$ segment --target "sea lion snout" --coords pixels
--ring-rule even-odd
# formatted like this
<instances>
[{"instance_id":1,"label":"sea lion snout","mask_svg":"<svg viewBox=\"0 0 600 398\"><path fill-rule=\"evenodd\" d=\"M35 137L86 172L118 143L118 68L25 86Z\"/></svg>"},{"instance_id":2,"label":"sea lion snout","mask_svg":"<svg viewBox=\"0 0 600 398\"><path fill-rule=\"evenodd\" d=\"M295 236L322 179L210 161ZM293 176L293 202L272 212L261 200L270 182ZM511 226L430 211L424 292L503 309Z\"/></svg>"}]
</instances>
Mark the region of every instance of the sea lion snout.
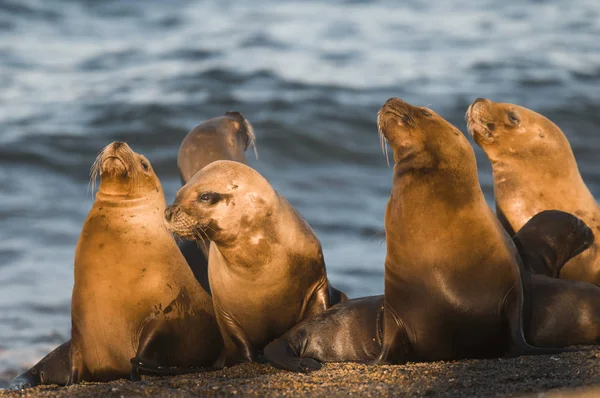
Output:
<instances>
[{"instance_id":1,"label":"sea lion snout","mask_svg":"<svg viewBox=\"0 0 600 398\"><path fill-rule=\"evenodd\" d=\"M170 222L175 212L178 211L178 208L176 209L173 208L173 205L167 207L164 214L165 220L168 222Z\"/></svg>"},{"instance_id":2,"label":"sea lion snout","mask_svg":"<svg viewBox=\"0 0 600 398\"><path fill-rule=\"evenodd\" d=\"M493 138L493 133L496 129L496 123L494 123L490 108L493 103L488 99L479 97L468 108L465 117L469 132L474 138L478 144L491 141Z\"/></svg>"},{"instance_id":3,"label":"sea lion snout","mask_svg":"<svg viewBox=\"0 0 600 398\"><path fill-rule=\"evenodd\" d=\"M164 217L165 225L168 231L184 238L190 238L194 239L197 238L202 229L197 220L186 213L177 202L167 207L164 213Z\"/></svg>"},{"instance_id":4,"label":"sea lion snout","mask_svg":"<svg viewBox=\"0 0 600 398\"><path fill-rule=\"evenodd\" d=\"M468 123L470 122L483 123L491 118L490 107L493 103L488 99L479 97L475 100L469 107L466 114L466 118Z\"/></svg>"},{"instance_id":5,"label":"sea lion snout","mask_svg":"<svg viewBox=\"0 0 600 398\"><path fill-rule=\"evenodd\" d=\"M572 229L575 233L579 233L583 235L582 242L582 246L580 252L590 247L595 241L595 237L592 229L581 219L577 217L573 217L573 224Z\"/></svg>"},{"instance_id":6,"label":"sea lion snout","mask_svg":"<svg viewBox=\"0 0 600 398\"><path fill-rule=\"evenodd\" d=\"M116 175L126 176L133 164L134 160L134 153L127 143L119 141L115 141L105 147L99 154L93 168L98 167L101 175L111 175L118 176Z\"/></svg>"}]
</instances>

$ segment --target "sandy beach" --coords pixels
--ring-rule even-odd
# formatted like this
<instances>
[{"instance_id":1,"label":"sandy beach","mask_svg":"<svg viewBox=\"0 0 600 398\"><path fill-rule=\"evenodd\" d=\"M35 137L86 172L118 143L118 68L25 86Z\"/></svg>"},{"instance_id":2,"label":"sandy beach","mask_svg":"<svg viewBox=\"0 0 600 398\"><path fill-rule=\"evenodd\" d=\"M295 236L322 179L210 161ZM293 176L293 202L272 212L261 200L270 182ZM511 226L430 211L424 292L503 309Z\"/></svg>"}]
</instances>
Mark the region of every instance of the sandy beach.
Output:
<instances>
[{"instance_id":1,"label":"sandy beach","mask_svg":"<svg viewBox=\"0 0 600 398\"><path fill-rule=\"evenodd\" d=\"M54 386L46 386L20 391L0 391L0 397L121 397L144 396L160 397L209 396L337 396L350 395L366 397L386 396L441 397L527 397L600 396L600 347L584 347L584 351L541 356L428 363L414 363L392 366L370 366L359 364L327 364L321 370L308 374L297 374L278 370L266 364L244 364L219 371L169 377L144 377L144 381L136 383L124 380L107 383L88 383L61 388Z\"/></svg>"}]
</instances>

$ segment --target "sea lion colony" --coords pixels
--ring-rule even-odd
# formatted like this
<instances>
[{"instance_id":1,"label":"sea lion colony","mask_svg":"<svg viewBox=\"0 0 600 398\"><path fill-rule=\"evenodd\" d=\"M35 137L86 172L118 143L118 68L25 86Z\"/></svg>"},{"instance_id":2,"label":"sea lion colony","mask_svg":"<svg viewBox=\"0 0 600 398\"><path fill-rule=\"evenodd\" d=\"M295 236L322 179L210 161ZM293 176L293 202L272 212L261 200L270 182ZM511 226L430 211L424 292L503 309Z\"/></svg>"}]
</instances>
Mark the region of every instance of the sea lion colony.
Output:
<instances>
[{"instance_id":1,"label":"sea lion colony","mask_svg":"<svg viewBox=\"0 0 600 398\"><path fill-rule=\"evenodd\" d=\"M383 148L393 150L394 169L391 192L385 214L386 245L384 295L349 300L328 281L320 242L306 221L260 174L245 164L245 149L256 144L252 125L237 111L209 120L194 128L182 142L177 160L183 185L172 204L167 208L160 183L148 159L134 152L126 143L114 142L101 151L92 168L92 179L100 178L99 188L76 247L71 338L11 382L11 389L43 384L65 385L82 381L106 381L124 377L139 380L142 373L163 375L205 371L242 362L265 359L278 368L296 371L317 370L322 362L354 361L379 364L553 353L569 350L568 345L600 343L600 293L595 236L598 206L582 181L566 137L557 126L539 114L525 108L478 99L466 111L467 128L492 162L498 218L484 201L479 183L473 149L459 130L430 109L415 106L391 97L378 112L377 125Z\"/></svg>"}]
</instances>

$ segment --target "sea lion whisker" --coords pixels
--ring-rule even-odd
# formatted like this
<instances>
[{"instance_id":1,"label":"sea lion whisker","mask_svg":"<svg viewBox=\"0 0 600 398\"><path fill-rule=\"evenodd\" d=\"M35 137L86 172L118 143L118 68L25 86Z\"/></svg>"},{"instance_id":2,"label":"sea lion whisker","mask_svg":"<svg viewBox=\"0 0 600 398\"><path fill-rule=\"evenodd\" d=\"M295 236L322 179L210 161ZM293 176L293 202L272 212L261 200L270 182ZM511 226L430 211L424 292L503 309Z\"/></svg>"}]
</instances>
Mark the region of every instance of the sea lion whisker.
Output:
<instances>
[{"instance_id":1,"label":"sea lion whisker","mask_svg":"<svg viewBox=\"0 0 600 398\"><path fill-rule=\"evenodd\" d=\"M195 240L198 248L199 247L200 249L200 242L205 249L207 253L209 249L207 246L205 241L210 240L208 236L205 231L202 230L202 228L195 228L192 230L192 234L197 238Z\"/></svg>"},{"instance_id":2,"label":"sea lion whisker","mask_svg":"<svg viewBox=\"0 0 600 398\"><path fill-rule=\"evenodd\" d=\"M249 144L247 145L252 146L252 147L254 151L256 159L258 160L258 156L256 144L256 137L253 126L252 125L248 120L244 118L243 121L245 129L249 139Z\"/></svg>"},{"instance_id":3,"label":"sea lion whisker","mask_svg":"<svg viewBox=\"0 0 600 398\"><path fill-rule=\"evenodd\" d=\"M378 243L378 247L382 247L385 242L386 237L385 230L383 231L379 231L372 234L368 237L368 240L371 241L375 241Z\"/></svg>"},{"instance_id":4,"label":"sea lion whisker","mask_svg":"<svg viewBox=\"0 0 600 398\"><path fill-rule=\"evenodd\" d=\"M386 138L383 133L383 128L382 130L381 122L382 110L380 110L377 115L377 124L378 134L380 139L381 147L386 159L387 166L390 167L389 157L388 152L388 143Z\"/></svg>"},{"instance_id":5,"label":"sea lion whisker","mask_svg":"<svg viewBox=\"0 0 600 398\"><path fill-rule=\"evenodd\" d=\"M99 152L90 168L90 179L88 185L88 190L91 184L91 191L93 195L95 186L96 181L100 174L101 170L102 160L104 153L108 146L107 145Z\"/></svg>"}]
</instances>

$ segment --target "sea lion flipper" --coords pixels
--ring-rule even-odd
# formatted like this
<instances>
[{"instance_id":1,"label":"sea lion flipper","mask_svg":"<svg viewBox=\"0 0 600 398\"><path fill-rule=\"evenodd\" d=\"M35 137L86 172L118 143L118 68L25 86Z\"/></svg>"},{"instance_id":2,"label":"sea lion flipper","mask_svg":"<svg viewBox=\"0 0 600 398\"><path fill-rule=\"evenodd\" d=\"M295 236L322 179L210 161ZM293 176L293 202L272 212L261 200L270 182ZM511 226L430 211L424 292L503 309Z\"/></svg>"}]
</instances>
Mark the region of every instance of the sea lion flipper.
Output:
<instances>
[{"instance_id":1,"label":"sea lion flipper","mask_svg":"<svg viewBox=\"0 0 600 398\"><path fill-rule=\"evenodd\" d=\"M10 382L9 389L15 390L33 387L44 384L56 384L62 386L66 385L69 380L70 374L70 341L67 341L48 354L29 370L17 376Z\"/></svg>"},{"instance_id":2,"label":"sea lion flipper","mask_svg":"<svg viewBox=\"0 0 600 398\"><path fill-rule=\"evenodd\" d=\"M308 319L315 315L322 313L325 311L332 305L330 299L330 289L328 281L325 277L323 280L319 282L316 288L311 295L306 298L305 309L301 313L301 317L298 322Z\"/></svg>"},{"instance_id":3,"label":"sea lion flipper","mask_svg":"<svg viewBox=\"0 0 600 398\"><path fill-rule=\"evenodd\" d=\"M283 337L273 341L266 346L263 353L271 365L279 369L297 372L308 372L318 370L322 367L320 362L312 358L307 357L303 357L297 354L296 349L290 344L291 340ZM298 341L296 338L294 341Z\"/></svg>"},{"instance_id":4,"label":"sea lion flipper","mask_svg":"<svg viewBox=\"0 0 600 398\"><path fill-rule=\"evenodd\" d=\"M78 342L80 338L79 336L78 329L74 324L72 328L70 348L70 372L69 379L66 385L70 385L78 383L85 380L88 380L89 376L89 372L85 363L83 354L79 345Z\"/></svg>"},{"instance_id":5,"label":"sea lion flipper","mask_svg":"<svg viewBox=\"0 0 600 398\"><path fill-rule=\"evenodd\" d=\"M329 300L330 306L331 306L348 301L348 297L347 296L344 292L340 290L335 288L330 282L329 285Z\"/></svg>"},{"instance_id":6,"label":"sea lion flipper","mask_svg":"<svg viewBox=\"0 0 600 398\"><path fill-rule=\"evenodd\" d=\"M513 238L522 259L527 270L533 273L558 278L561 269L565 263L591 246L594 241L594 235L590 228L579 218L569 213L557 210L546 210L535 215L521 228Z\"/></svg>"},{"instance_id":7,"label":"sea lion flipper","mask_svg":"<svg viewBox=\"0 0 600 398\"><path fill-rule=\"evenodd\" d=\"M390 304L385 304L389 309L383 312L383 336L380 354L371 364L383 365L394 364L401 364L406 362L408 358L409 345L409 341L404 323L397 314Z\"/></svg>"},{"instance_id":8,"label":"sea lion flipper","mask_svg":"<svg viewBox=\"0 0 600 398\"><path fill-rule=\"evenodd\" d=\"M226 312L221 309L217 301L213 301L215 308L215 313L222 336L223 340L223 349L219 357L212 366L219 369L225 366L231 366L239 363L248 362L253 362L256 356L255 352L245 332L235 320Z\"/></svg>"},{"instance_id":9,"label":"sea lion flipper","mask_svg":"<svg viewBox=\"0 0 600 398\"><path fill-rule=\"evenodd\" d=\"M524 313L528 312L523 310L522 306L519 302L518 289L514 289L507 298L505 308L508 315L508 323L512 336L509 348L506 353L506 357L513 357L525 355L543 355L556 354L566 352L573 352L586 350L581 348L541 347L534 346L529 343L525 337L524 326Z\"/></svg>"}]
</instances>

